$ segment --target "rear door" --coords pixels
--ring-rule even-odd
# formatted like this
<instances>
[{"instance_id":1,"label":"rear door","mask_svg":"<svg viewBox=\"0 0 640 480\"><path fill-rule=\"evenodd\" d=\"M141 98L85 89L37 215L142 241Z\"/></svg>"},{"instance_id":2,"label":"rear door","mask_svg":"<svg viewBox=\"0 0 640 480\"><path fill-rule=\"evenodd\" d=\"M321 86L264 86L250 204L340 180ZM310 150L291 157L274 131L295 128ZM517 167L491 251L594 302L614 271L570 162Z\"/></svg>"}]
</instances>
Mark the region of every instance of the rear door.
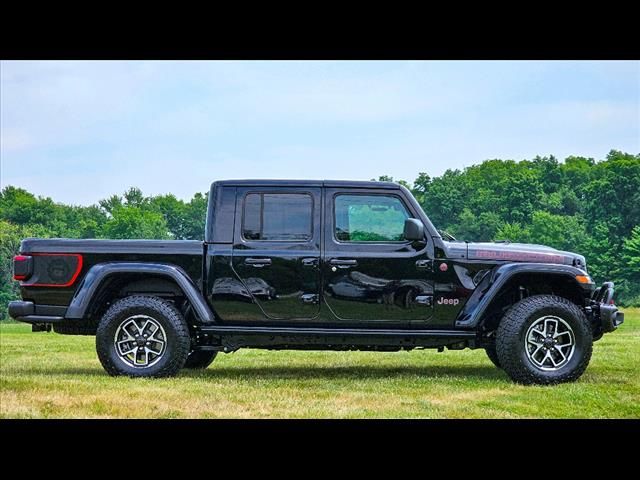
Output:
<instances>
[{"instance_id":1,"label":"rear door","mask_svg":"<svg viewBox=\"0 0 640 480\"><path fill-rule=\"evenodd\" d=\"M236 199L236 217L232 258L232 267L235 277L226 281L236 284L234 290L245 292L252 307L243 311L244 319L252 321L304 322L317 317L320 307L319 302L320 288L321 188L244 187L238 189Z\"/></svg>"}]
</instances>

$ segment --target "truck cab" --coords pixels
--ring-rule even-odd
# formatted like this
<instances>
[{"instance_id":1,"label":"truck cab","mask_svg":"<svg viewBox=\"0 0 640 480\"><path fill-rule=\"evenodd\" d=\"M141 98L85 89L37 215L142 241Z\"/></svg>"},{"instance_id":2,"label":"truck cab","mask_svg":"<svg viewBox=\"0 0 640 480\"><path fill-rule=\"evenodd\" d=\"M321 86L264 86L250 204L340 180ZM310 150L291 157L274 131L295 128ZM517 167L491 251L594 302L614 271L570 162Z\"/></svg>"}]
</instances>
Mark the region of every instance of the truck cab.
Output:
<instances>
[{"instance_id":1,"label":"truck cab","mask_svg":"<svg viewBox=\"0 0 640 480\"><path fill-rule=\"evenodd\" d=\"M257 325L264 324L299 326L360 326L370 328L424 328L439 324L434 318L434 289L437 275L433 269L436 247L442 252L441 238L408 191L395 183L372 182L332 182L228 181L214 183L211 189L212 206L207 227L205 265L208 301L223 322ZM419 219L425 227L420 241L412 241L403 237L406 219Z\"/></svg>"}]
</instances>

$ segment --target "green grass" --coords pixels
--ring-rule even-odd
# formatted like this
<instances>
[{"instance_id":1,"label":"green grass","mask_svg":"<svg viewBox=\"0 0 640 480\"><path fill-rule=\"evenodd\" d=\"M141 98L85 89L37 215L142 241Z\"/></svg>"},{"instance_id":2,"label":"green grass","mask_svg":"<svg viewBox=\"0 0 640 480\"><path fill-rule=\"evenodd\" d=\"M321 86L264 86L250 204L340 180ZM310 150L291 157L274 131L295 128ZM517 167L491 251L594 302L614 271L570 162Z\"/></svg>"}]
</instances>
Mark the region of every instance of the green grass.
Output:
<instances>
[{"instance_id":1,"label":"green grass","mask_svg":"<svg viewBox=\"0 0 640 480\"><path fill-rule=\"evenodd\" d=\"M113 378L106 375L96 357L93 337L64 336L51 333L32 333L27 325L11 323L0 324L0 417L7 418L131 417L136 418L221 417L248 418L521 418L525 417L576 418L640 418L640 309L629 309L624 325L595 344L590 366L578 382L548 387L514 385L503 372L493 367L482 350L448 351L440 353L431 350L393 353L363 352L320 352L241 350L231 355L222 355L205 371L183 371L178 377L167 379L143 379Z\"/></svg>"}]
</instances>

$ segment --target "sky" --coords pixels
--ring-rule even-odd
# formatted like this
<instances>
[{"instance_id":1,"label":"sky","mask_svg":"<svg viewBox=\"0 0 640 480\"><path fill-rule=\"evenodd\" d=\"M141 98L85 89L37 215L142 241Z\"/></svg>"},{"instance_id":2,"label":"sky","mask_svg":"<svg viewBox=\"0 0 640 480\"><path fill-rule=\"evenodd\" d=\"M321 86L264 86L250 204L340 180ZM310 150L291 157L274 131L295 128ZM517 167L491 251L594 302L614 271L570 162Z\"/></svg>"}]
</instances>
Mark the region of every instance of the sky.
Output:
<instances>
[{"instance_id":1,"label":"sky","mask_svg":"<svg viewBox=\"0 0 640 480\"><path fill-rule=\"evenodd\" d=\"M187 201L196 192L205 192L213 180L250 178L328 179L367 180L385 174L412 182L421 171L436 177L448 169L459 169L493 158L521 160L551 154L562 160L571 154L602 159L611 149L640 154L640 61L161 61L1 61L0 68L0 188L11 184L60 202L87 205L137 185L147 195L171 193Z\"/></svg>"}]
</instances>

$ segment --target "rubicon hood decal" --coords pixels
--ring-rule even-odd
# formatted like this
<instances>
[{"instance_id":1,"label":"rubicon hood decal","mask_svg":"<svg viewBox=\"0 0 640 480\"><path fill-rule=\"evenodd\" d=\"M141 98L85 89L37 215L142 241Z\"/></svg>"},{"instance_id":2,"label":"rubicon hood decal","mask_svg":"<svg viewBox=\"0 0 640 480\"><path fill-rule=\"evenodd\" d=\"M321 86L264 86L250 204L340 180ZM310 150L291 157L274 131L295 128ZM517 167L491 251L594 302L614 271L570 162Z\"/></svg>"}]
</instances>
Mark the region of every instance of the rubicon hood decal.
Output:
<instances>
[{"instance_id":1,"label":"rubicon hood decal","mask_svg":"<svg viewBox=\"0 0 640 480\"><path fill-rule=\"evenodd\" d=\"M580 258L584 264L584 257L570 252L565 252L541 245L529 244L507 244L485 243L468 243L468 258L472 260L487 260L544 263L571 264L575 258Z\"/></svg>"},{"instance_id":2,"label":"rubicon hood decal","mask_svg":"<svg viewBox=\"0 0 640 480\"><path fill-rule=\"evenodd\" d=\"M502 260L528 262L535 262L556 263L563 264L565 260L565 257L561 255L550 253L544 253L521 251L513 251L481 249L472 250L470 247L469 252L469 259L483 259Z\"/></svg>"}]
</instances>

